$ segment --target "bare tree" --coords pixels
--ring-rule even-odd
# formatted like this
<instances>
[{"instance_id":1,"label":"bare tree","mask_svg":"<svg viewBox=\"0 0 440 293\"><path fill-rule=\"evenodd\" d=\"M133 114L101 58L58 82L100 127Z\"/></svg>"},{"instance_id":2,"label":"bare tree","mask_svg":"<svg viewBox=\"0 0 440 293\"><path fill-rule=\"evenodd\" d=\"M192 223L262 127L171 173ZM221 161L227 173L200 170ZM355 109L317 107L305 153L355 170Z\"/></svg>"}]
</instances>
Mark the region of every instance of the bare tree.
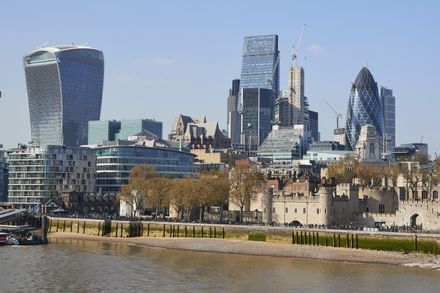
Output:
<instances>
[{"instance_id":1,"label":"bare tree","mask_svg":"<svg viewBox=\"0 0 440 293\"><path fill-rule=\"evenodd\" d=\"M122 186L121 191L119 194L119 199L125 201L131 208L132 217L134 215L138 216L143 208L147 200L151 186L148 181L150 179L156 177L156 172L153 167L145 166L134 166L130 172L129 183Z\"/></svg>"}]
</instances>

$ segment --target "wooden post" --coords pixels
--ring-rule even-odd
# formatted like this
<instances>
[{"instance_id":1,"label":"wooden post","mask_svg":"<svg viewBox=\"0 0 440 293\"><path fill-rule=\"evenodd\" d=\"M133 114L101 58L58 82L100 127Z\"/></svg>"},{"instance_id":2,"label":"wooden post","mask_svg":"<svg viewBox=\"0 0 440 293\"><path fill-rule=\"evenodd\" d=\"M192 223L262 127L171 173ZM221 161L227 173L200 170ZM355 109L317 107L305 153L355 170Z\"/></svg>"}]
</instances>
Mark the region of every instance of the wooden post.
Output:
<instances>
[{"instance_id":1,"label":"wooden post","mask_svg":"<svg viewBox=\"0 0 440 293\"><path fill-rule=\"evenodd\" d=\"M144 231L143 227L143 223L141 221L140 226L140 236L142 237L144 232L142 231Z\"/></svg>"},{"instance_id":2,"label":"wooden post","mask_svg":"<svg viewBox=\"0 0 440 293\"><path fill-rule=\"evenodd\" d=\"M350 245L349 240L349 235L347 232L346 237L346 248L349 248L349 243Z\"/></svg>"},{"instance_id":3,"label":"wooden post","mask_svg":"<svg viewBox=\"0 0 440 293\"><path fill-rule=\"evenodd\" d=\"M169 237L172 237L172 225L170 224L169 230L170 229L169 233Z\"/></svg>"},{"instance_id":4,"label":"wooden post","mask_svg":"<svg viewBox=\"0 0 440 293\"><path fill-rule=\"evenodd\" d=\"M119 223L116 223L116 226L115 237L118 237L118 233Z\"/></svg>"},{"instance_id":5,"label":"wooden post","mask_svg":"<svg viewBox=\"0 0 440 293\"><path fill-rule=\"evenodd\" d=\"M70 232L72 232L73 226L73 221L71 221L70 224L71 224L70 228Z\"/></svg>"},{"instance_id":6,"label":"wooden post","mask_svg":"<svg viewBox=\"0 0 440 293\"><path fill-rule=\"evenodd\" d=\"M100 234L101 224L99 221L98 226L98 231L97 235L99 236Z\"/></svg>"},{"instance_id":7,"label":"wooden post","mask_svg":"<svg viewBox=\"0 0 440 293\"><path fill-rule=\"evenodd\" d=\"M312 244L314 247L316 239L315 234L315 232L312 232Z\"/></svg>"},{"instance_id":8,"label":"wooden post","mask_svg":"<svg viewBox=\"0 0 440 293\"><path fill-rule=\"evenodd\" d=\"M216 230L216 226L214 226L214 238L216 238L216 233L217 235Z\"/></svg>"},{"instance_id":9,"label":"wooden post","mask_svg":"<svg viewBox=\"0 0 440 293\"><path fill-rule=\"evenodd\" d=\"M299 234L297 230L296 232L296 244L300 244L299 240L299 236L298 238Z\"/></svg>"},{"instance_id":10,"label":"wooden post","mask_svg":"<svg viewBox=\"0 0 440 293\"><path fill-rule=\"evenodd\" d=\"M209 230L209 238L212 238L212 228L210 225Z\"/></svg>"},{"instance_id":11,"label":"wooden post","mask_svg":"<svg viewBox=\"0 0 440 293\"><path fill-rule=\"evenodd\" d=\"M49 222L48 227L49 225L49 230L47 231L51 232L52 220L47 221Z\"/></svg>"},{"instance_id":12,"label":"wooden post","mask_svg":"<svg viewBox=\"0 0 440 293\"><path fill-rule=\"evenodd\" d=\"M58 232L59 228L59 220L57 220L56 232Z\"/></svg>"},{"instance_id":13,"label":"wooden post","mask_svg":"<svg viewBox=\"0 0 440 293\"><path fill-rule=\"evenodd\" d=\"M181 225L177 225L177 237L179 237L180 232L180 228L179 230L180 226Z\"/></svg>"},{"instance_id":14,"label":"wooden post","mask_svg":"<svg viewBox=\"0 0 440 293\"><path fill-rule=\"evenodd\" d=\"M310 231L308 234L308 244L310 245L311 244L312 236Z\"/></svg>"},{"instance_id":15,"label":"wooden post","mask_svg":"<svg viewBox=\"0 0 440 293\"><path fill-rule=\"evenodd\" d=\"M225 236L225 229L223 225L222 230L222 237L224 240Z\"/></svg>"},{"instance_id":16,"label":"wooden post","mask_svg":"<svg viewBox=\"0 0 440 293\"><path fill-rule=\"evenodd\" d=\"M162 236L165 237L166 231L166 226L167 225L163 224L163 231Z\"/></svg>"},{"instance_id":17,"label":"wooden post","mask_svg":"<svg viewBox=\"0 0 440 293\"><path fill-rule=\"evenodd\" d=\"M77 233L79 233L80 226L80 222L78 220L77 222Z\"/></svg>"},{"instance_id":18,"label":"wooden post","mask_svg":"<svg viewBox=\"0 0 440 293\"><path fill-rule=\"evenodd\" d=\"M328 242L327 235L325 237L325 246L327 247L328 246Z\"/></svg>"},{"instance_id":19,"label":"wooden post","mask_svg":"<svg viewBox=\"0 0 440 293\"><path fill-rule=\"evenodd\" d=\"M195 227L194 224L192 228L194 229L192 229L193 231L193 238L195 238Z\"/></svg>"},{"instance_id":20,"label":"wooden post","mask_svg":"<svg viewBox=\"0 0 440 293\"><path fill-rule=\"evenodd\" d=\"M186 239L187 235L187 227L185 224L184 229L184 236Z\"/></svg>"},{"instance_id":21,"label":"wooden post","mask_svg":"<svg viewBox=\"0 0 440 293\"><path fill-rule=\"evenodd\" d=\"M356 245L356 249L359 249L358 240L358 235L357 233L355 237Z\"/></svg>"},{"instance_id":22,"label":"wooden post","mask_svg":"<svg viewBox=\"0 0 440 293\"><path fill-rule=\"evenodd\" d=\"M294 238L295 235L293 229L291 233L292 237L292 244L295 244L295 236Z\"/></svg>"},{"instance_id":23,"label":"wooden post","mask_svg":"<svg viewBox=\"0 0 440 293\"><path fill-rule=\"evenodd\" d=\"M150 232L150 223L148 223L147 226L147 238L149 236Z\"/></svg>"},{"instance_id":24,"label":"wooden post","mask_svg":"<svg viewBox=\"0 0 440 293\"><path fill-rule=\"evenodd\" d=\"M202 225L201 228L201 238L204 238L204 230Z\"/></svg>"},{"instance_id":25,"label":"wooden post","mask_svg":"<svg viewBox=\"0 0 440 293\"><path fill-rule=\"evenodd\" d=\"M85 234L86 223L84 220L83 225L83 234Z\"/></svg>"},{"instance_id":26,"label":"wooden post","mask_svg":"<svg viewBox=\"0 0 440 293\"><path fill-rule=\"evenodd\" d=\"M418 241L416 233L414 236L414 246L416 253L418 250Z\"/></svg>"},{"instance_id":27,"label":"wooden post","mask_svg":"<svg viewBox=\"0 0 440 293\"><path fill-rule=\"evenodd\" d=\"M333 235L333 247L336 247L336 236L334 232Z\"/></svg>"},{"instance_id":28,"label":"wooden post","mask_svg":"<svg viewBox=\"0 0 440 293\"><path fill-rule=\"evenodd\" d=\"M354 236L355 235L351 234L351 248L354 248L355 247L354 240Z\"/></svg>"},{"instance_id":29,"label":"wooden post","mask_svg":"<svg viewBox=\"0 0 440 293\"><path fill-rule=\"evenodd\" d=\"M317 246L320 246L319 238L319 234L317 231L316 236L317 241L315 242L317 242Z\"/></svg>"},{"instance_id":30,"label":"wooden post","mask_svg":"<svg viewBox=\"0 0 440 293\"><path fill-rule=\"evenodd\" d=\"M66 224L66 220L64 220L63 227L63 232L65 232Z\"/></svg>"},{"instance_id":31,"label":"wooden post","mask_svg":"<svg viewBox=\"0 0 440 293\"><path fill-rule=\"evenodd\" d=\"M300 243L298 244L303 244L303 233L301 230L300 235Z\"/></svg>"},{"instance_id":32,"label":"wooden post","mask_svg":"<svg viewBox=\"0 0 440 293\"><path fill-rule=\"evenodd\" d=\"M123 223L121 223L120 230L120 238L122 238L123 234Z\"/></svg>"}]
</instances>

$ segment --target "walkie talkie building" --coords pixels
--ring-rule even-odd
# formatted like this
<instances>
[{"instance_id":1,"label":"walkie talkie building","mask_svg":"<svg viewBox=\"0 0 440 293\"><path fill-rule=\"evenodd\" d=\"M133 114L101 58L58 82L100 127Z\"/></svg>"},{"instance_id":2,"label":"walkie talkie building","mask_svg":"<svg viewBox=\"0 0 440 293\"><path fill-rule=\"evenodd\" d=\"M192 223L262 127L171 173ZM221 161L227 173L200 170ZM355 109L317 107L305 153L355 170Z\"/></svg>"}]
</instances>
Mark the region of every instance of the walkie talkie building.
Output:
<instances>
[{"instance_id":1,"label":"walkie talkie building","mask_svg":"<svg viewBox=\"0 0 440 293\"><path fill-rule=\"evenodd\" d=\"M87 47L85 46L66 46L44 47L33 51L24 57L24 65L29 106L31 129L31 135L33 143L39 145L57 145L76 146L87 143L88 121L100 119L103 86L104 66L104 59L101 51Z\"/></svg>"},{"instance_id":2,"label":"walkie talkie building","mask_svg":"<svg viewBox=\"0 0 440 293\"><path fill-rule=\"evenodd\" d=\"M354 150L359 138L361 127L368 124L374 125L379 136L380 140L382 140L384 131L384 126L383 113L377 85L370 71L365 67L361 69L361 70L352 86L348 105L346 125L346 129L347 143L348 147Z\"/></svg>"}]
</instances>

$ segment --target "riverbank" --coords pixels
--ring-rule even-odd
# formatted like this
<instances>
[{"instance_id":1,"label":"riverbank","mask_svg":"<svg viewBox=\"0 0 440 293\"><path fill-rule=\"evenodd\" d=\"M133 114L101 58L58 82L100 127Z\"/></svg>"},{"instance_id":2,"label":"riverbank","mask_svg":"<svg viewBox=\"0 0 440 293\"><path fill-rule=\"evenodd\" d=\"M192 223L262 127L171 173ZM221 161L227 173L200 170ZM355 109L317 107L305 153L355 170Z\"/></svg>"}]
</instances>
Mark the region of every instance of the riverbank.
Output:
<instances>
[{"instance_id":1,"label":"riverbank","mask_svg":"<svg viewBox=\"0 0 440 293\"><path fill-rule=\"evenodd\" d=\"M299 245L292 245L280 243L273 243L254 241L225 239L193 238L165 238L145 237L125 238L105 237L64 232L55 232L49 234L49 241L61 239L97 241L128 244L159 248L206 252L226 254L235 254L292 258L305 258L318 259L328 261L363 263L388 264L419 267L440 270L440 257L433 255L414 253L407 254L396 252L365 250L358 250L343 248L326 247Z\"/></svg>"}]
</instances>

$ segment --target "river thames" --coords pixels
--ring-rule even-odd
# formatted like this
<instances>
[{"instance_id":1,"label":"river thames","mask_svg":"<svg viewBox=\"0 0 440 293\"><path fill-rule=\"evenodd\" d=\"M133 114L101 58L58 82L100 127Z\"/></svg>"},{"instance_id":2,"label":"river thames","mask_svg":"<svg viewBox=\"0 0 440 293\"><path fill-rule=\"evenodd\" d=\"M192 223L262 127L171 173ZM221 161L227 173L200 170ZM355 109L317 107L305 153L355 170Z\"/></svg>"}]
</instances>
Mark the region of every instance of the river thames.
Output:
<instances>
[{"instance_id":1,"label":"river thames","mask_svg":"<svg viewBox=\"0 0 440 293\"><path fill-rule=\"evenodd\" d=\"M245 292L424 292L440 292L440 271L381 264L359 264L300 259L208 253L151 248L133 245L76 240L59 240L54 240L48 245L34 246L0 247L0 292Z\"/></svg>"}]
</instances>

